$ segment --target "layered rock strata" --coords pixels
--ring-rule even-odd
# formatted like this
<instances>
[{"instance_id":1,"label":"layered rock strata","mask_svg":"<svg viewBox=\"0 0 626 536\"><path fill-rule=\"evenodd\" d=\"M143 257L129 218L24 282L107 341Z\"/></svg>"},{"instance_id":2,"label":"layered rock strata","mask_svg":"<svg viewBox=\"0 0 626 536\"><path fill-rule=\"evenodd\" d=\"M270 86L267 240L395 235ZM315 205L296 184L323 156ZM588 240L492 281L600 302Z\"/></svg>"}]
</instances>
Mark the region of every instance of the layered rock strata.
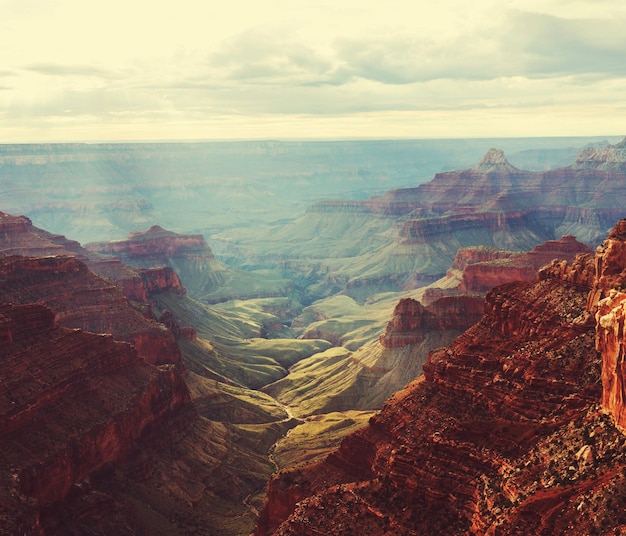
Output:
<instances>
[{"instance_id":1,"label":"layered rock strata","mask_svg":"<svg viewBox=\"0 0 626 536\"><path fill-rule=\"evenodd\" d=\"M339 449L323 462L307 468L285 471L269 483L267 500L255 534L295 535L332 534L412 535L417 534L567 534L580 535L618 533L626 529L626 477L626 440L599 402L610 411L619 425L622 414L621 360L623 336L621 289L626 223L620 222L595 257L581 254L571 264L555 261L541 271L538 282L505 284L487 293L484 318L449 346L431 353L423 377L392 397L366 428L346 438Z\"/></svg>"},{"instance_id":2,"label":"layered rock strata","mask_svg":"<svg viewBox=\"0 0 626 536\"><path fill-rule=\"evenodd\" d=\"M216 260L210 248L202 235L190 235L174 233L155 225L146 231L136 232L131 233L128 239L109 242L93 243L86 246L92 253L114 256L124 263L140 268L151 268L164 266L174 269L181 279L186 289L193 295L200 297L210 293L224 280L226 268Z\"/></svg>"},{"instance_id":3,"label":"layered rock strata","mask_svg":"<svg viewBox=\"0 0 626 536\"><path fill-rule=\"evenodd\" d=\"M153 364L176 363L180 361L180 351L170 331L162 324L148 318L132 306L119 287L91 272L83 262L74 257L53 257L35 258L10 255L0 257L0 301L21 304L39 302L48 306L54 313L57 322L64 327L77 328L96 333L111 333L116 339L132 343L142 358Z\"/></svg>"},{"instance_id":4,"label":"layered rock strata","mask_svg":"<svg viewBox=\"0 0 626 536\"><path fill-rule=\"evenodd\" d=\"M602 354L603 358L602 376L603 388L602 404L613 417L621 430L626 431L626 366L624 361L626 356L626 339L624 329L626 313L626 220L621 220L609 235L608 239L598 249L596 260L596 269L597 277L594 292L590 297L591 305L598 301L596 316L598 325L597 348Z\"/></svg>"},{"instance_id":5,"label":"layered rock strata","mask_svg":"<svg viewBox=\"0 0 626 536\"><path fill-rule=\"evenodd\" d=\"M387 326L384 334L379 337L379 342L386 348L398 348L423 342L425 332L436 331L457 330L462 331L468 328L480 320L483 312L483 297L465 295L467 296L445 297L438 300L425 307L418 301L411 298L402 299L394 310L393 317Z\"/></svg>"},{"instance_id":6,"label":"layered rock strata","mask_svg":"<svg viewBox=\"0 0 626 536\"><path fill-rule=\"evenodd\" d=\"M174 366L155 367L144 362L130 345L115 341L110 337L57 326L52 311L41 305L18 305L0 304L0 332L4 339L0 349L0 358L3 364L0 374L0 463L0 531L4 534L49 534L46 521L71 494L78 495L80 483L112 463L124 462L133 455L146 431L159 426L181 411L192 411L188 389Z\"/></svg>"},{"instance_id":7,"label":"layered rock strata","mask_svg":"<svg viewBox=\"0 0 626 536\"><path fill-rule=\"evenodd\" d=\"M74 257L86 264L88 268L102 277L113 280L120 286L129 299L148 304L150 294L166 291L171 291L181 294L186 292L172 267L163 266L137 269L124 264L118 259L109 258L89 251L76 242L59 235L55 235L33 225L31 220L24 216L14 216L0 211L0 256L16 255L38 257Z\"/></svg>"},{"instance_id":8,"label":"layered rock strata","mask_svg":"<svg viewBox=\"0 0 626 536\"><path fill-rule=\"evenodd\" d=\"M494 248L483 247L465 248L459 250L451 268L448 272L448 277L460 272L462 276L458 288L461 292L484 293L492 288L509 282L520 281L529 281L535 279L538 275L540 268L549 263L554 259L564 260L571 262L577 254L586 253L590 254L594 251L571 235L567 235L558 240L549 240L525 253L499 250Z\"/></svg>"},{"instance_id":9,"label":"layered rock strata","mask_svg":"<svg viewBox=\"0 0 626 536\"><path fill-rule=\"evenodd\" d=\"M626 184L625 141L607 148L587 151L572 165L554 170L535 172L520 170L509 164L501 151L491 149L478 164L468 169L438 173L431 181L412 188L397 189L361 202L322 201L310 208L305 218L291 226L293 233L307 238L300 247L292 243L288 234L283 232L281 238L285 245L266 245L289 257L312 258L328 267L321 275L330 288L338 287L355 299L366 300L371 294L385 290L406 290L422 287L443 277L460 247L485 246L514 251L527 251L542 243L566 235L575 236L581 242L595 248L606 236L606 232L623 214L622 193ZM337 247L337 233L350 237ZM335 257L350 257L350 262L336 263ZM520 274L531 271L527 268L519 267ZM326 245L326 253L320 249L320 244Z\"/></svg>"}]
</instances>

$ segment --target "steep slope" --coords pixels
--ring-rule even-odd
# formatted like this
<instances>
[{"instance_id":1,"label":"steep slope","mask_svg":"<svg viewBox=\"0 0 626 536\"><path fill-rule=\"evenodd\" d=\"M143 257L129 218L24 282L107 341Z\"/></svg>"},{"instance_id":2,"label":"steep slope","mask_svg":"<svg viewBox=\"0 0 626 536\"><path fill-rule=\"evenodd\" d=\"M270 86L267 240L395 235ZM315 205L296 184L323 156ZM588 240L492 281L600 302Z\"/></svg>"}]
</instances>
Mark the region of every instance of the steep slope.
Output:
<instances>
[{"instance_id":1,"label":"steep slope","mask_svg":"<svg viewBox=\"0 0 626 536\"><path fill-rule=\"evenodd\" d=\"M172 334L164 325L147 318L130 303L119 288L110 281L99 277L89 270L86 265L75 257L38 257L0 256L0 301L22 304L42 302L52 309L59 324L66 327L79 328L96 333L109 333L119 340L130 342L136 347L140 356L150 363L157 364L180 362L180 352Z\"/></svg>"},{"instance_id":2,"label":"steep slope","mask_svg":"<svg viewBox=\"0 0 626 536\"><path fill-rule=\"evenodd\" d=\"M554 259L566 260L571 262L578 253L593 253L592 249L577 240L573 236L569 235L557 240L550 240L537 246L528 252L514 252L479 246L471 248L463 248L459 250L451 267L446 274L448 280L458 279L458 291L473 293L484 293L494 287L513 281L527 281L536 278L541 267L549 263Z\"/></svg>"},{"instance_id":3,"label":"steep slope","mask_svg":"<svg viewBox=\"0 0 626 536\"><path fill-rule=\"evenodd\" d=\"M0 242L6 255L0 256L0 355L3 365L0 443L6 478L1 487L0 532L55 535L140 534L175 534L212 533L235 535L250 533L264 486L273 468L267 456L272 444L295 424L287 412L268 396L235 384L233 371L246 368L235 362L224 378L210 370L210 356L217 352L204 337L204 317L199 323L200 336L181 312L190 300L172 268L133 269L117 261L94 258L77 244L34 227L28 218L3 215L4 229ZM322 348L314 341L301 341L304 357ZM212 313L213 334L230 322ZM176 314L160 306L168 302L185 304ZM86 263L109 275L110 280L97 276ZM14 250L44 257L11 255ZM279 378L286 370L274 360Z\"/></svg>"},{"instance_id":4,"label":"steep slope","mask_svg":"<svg viewBox=\"0 0 626 536\"><path fill-rule=\"evenodd\" d=\"M603 534L624 530L626 439L603 410L600 401L619 419L621 403L616 382L623 372L612 364L622 345L621 301L608 313L609 301L617 297L624 282L624 246L626 222L621 221L596 255L579 256L572 264L556 261L543 270L537 282L507 284L487 293L484 318L447 348L432 352L423 377L390 399L367 427L345 439L340 448L321 464L284 472L269 484L268 499L255 534L411 534ZM597 316L595 303L601 299Z\"/></svg>"}]
</instances>

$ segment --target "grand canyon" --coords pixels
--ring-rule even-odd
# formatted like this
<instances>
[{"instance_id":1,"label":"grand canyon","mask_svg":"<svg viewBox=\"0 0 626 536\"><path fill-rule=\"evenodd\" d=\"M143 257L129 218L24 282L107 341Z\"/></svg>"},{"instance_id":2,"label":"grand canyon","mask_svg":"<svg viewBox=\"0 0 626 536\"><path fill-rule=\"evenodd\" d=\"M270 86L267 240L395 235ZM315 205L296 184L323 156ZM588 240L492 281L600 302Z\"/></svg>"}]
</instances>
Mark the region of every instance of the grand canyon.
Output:
<instances>
[{"instance_id":1,"label":"grand canyon","mask_svg":"<svg viewBox=\"0 0 626 536\"><path fill-rule=\"evenodd\" d=\"M564 139L381 142L7 145L0 147L0 447L0 531L4 534L62 535L407 535L620 534L626 532L626 373L623 364L626 287L626 140Z\"/></svg>"}]
</instances>

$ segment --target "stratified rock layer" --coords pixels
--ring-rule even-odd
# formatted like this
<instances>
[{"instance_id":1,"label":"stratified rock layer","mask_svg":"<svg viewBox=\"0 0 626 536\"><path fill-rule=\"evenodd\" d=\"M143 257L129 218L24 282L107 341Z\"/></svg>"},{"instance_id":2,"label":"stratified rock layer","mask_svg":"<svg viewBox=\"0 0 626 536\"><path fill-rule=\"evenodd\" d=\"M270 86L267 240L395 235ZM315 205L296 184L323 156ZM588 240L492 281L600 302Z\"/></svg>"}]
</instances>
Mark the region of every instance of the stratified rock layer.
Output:
<instances>
[{"instance_id":1,"label":"stratified rock layer","mask_svg":"<svg viewBox=\"0 0 626 536\"><path fill-rule=\"evenodd\" d=\"M329 534L415 535L422 534L567 534L580 535L618 533L626 529L626 439L600 404L615 416L618 426L623 418L623 302L614 286L623 286L625 223L620 222L594 258L590 255L580 255L570 264L558 260L541 270L538 282L505 284L487 293L484 318L448 347L432 352L423 377L392 397L366 428L346 438L339 449L319 465L283 472L269 484L267 504L261 514L256 534L297 535Z\"/></svg>"},{"instance_id":2,"label":"stratified rock layer","mask_svg":"<svg viewBox=\"0 0 626 536\"><path fill-rule=\"evenodd\" d=\"M602 375L603 387L602 404L613 416L617 424L622 430L626 430L626 339L624 329L626 317L626 294L624 290L626 285L626 220L621 220L609 235L608 239L598 249L596 263L597 281L590 302L599 301L596 314L597 324L597 349L602 353L603 359Z\"/></svg>"},{"instance_id":3,"label":"stratified rock layer","mask_svg":"<svg viewBox=\"0 0 626 536\"><path fill-rule=\"evenodd\" d=\"M0 257L0 301L22 304L37 302L45 303L54 313L59 325L71 328L78 328L95 333L112 334L116 339L133 343L141 357L153 364L176 363L180 361L180 351L170 331L163 325L147 318L132 306L119 287L91 272L83 262L74 257L51 257L35 258L10 255Z\"/></svg>"},{"instance_id":4,"label":"stratified rock layer","mask_svg":"<svg viewBox=\"0 0 626 536\"><path fill-rule=\"evenodd\" d=\"M0 332L4 342L0 346L0 438L0 531L4 534L47 534L45 518L56 511L54 505L64 502L73 488L89 475L98 472L109 463L125 461L133 454L146 430L159 426L177 412L191 409L188 388L174 366L155 367L144 362L130 345L114 341L111 337L62 328L55 324L53 312L41 305L18 305L0 304Z\"/></svg>"},{"instance_id":5,"label":"stratified rock layer","mask_svg":"<svg viewBox=\"0 0 626 536\"><path fill-rule=\"evenodd\" d=\"M216 260L210 248L202 235L188 235L171 232L155 225L146 231L131 233L128 239L115 241L88 244L87 248L94 253L114 256L126 264L140 268L150 268L166 266L174 270L182 280L185 287L192 294L199 297L209 294L223 282L226 270L224 266Z\"/></svg>"},{"instance_id":6,"label":"stratified rock layer","mask_svg":"<svg viewBox=\"0 0 626 536\"><path fill-rule=\"evenodd\" d=\"M432 331L463 330L468 328L480 320L483 310L483 297L466 295L442 298L425 307L419 302L411 298L402 299L395 308L392 320L388 324L385 333L380 336L379 341L385 348L399 348L424 341L424 334Z\"/></svg>"},{"instance_id":7,"label":"stratified rock layer","mask_svg":"<svg viewBox=\"0 0 626 536\"><path fill-rule=\"evenodd\" d=\"M551 240L537 246L531 251L526 253L506 251L483 247L467 248L459 250L452 266L451 271L457 270L462 271L461 282L458 289L465 292L483 293L497 286L514 281L529 281L536 278L540 268L549 263L554 259L565 260L571 262L578 253L592 253L592 249L576 240L573 236L569 235L557 240Z\"/></svg>"}]
</instances>

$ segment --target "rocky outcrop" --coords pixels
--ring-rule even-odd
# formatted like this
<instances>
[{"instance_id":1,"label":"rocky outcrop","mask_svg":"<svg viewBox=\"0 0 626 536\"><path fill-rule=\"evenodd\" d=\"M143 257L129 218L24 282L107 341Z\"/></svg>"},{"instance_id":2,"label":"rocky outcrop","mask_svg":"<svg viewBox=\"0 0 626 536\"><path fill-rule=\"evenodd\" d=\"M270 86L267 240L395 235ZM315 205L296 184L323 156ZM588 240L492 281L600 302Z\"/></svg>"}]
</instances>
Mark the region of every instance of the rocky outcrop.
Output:
<instances>
[{"instance_id":1,"label":"rocky outcrop","mask_svg":"<svg viewBox=\"0 0 626 536\"><path fill-rule=\"evenodd\" d=\"M594 147L586 148L579 154L573 167L577 169L589 170L612 171L618 171L622 172L626 171L626 137L622 142L602 148Z\"/></svg>"},{"instance_id":2,"label":"rocky outcrop","mask_svg":"<svg viewBox=\"0 0 626 536\"><path fill-rule=\"evenodd\" d=\"M181 280L185 288L193 296L204 299L225 281L227 268L216 260L210 248L202 235L188 235L171 232L155 225L146 231L131 233L128 239L109 242L93 243L86 246L89 251L102 255L114 256L125 263L138 268L147 269L166 267L173 269ZM145 275L140 274L143 280ZM122 282L125 278L119 278Z\"/></svg>"},{"instance_id":3,"label":"rocky outcrop","mask_svg":"<svg viewBox=\"0 0 626 536\"><path fill-rule=\"evenodd\" d=\"M29 256L56 255L74 256L86 254L78 242L70 240L60 235L55 235L33 226L32 221L25 216L15 216L0 211L0 255L16 254Z\"/></svg>"},{"instance_id":4,"label":"rocky outcrop","mask_svg":"<svg viewBox=\"0 0 626 536\"><path fill-rule=\"evenodd\" d=\"M614 418L617 424L622 430L626 430L626 367L625 363L626 339L624 328L626 316L626 220L621 220L609 235L607 239L598 249L596 257L596 281L594 292L590 298L591 305L597 301L597 349L601 352L603 360L602 373L603 392L602 405Z\"/></svg>"},{"instance_id":5,"label":"rocky outcrop","mask_svg":"<svg viewBox=\"0 0 626 536\"><path fill-rule=\"evenodd\" d=\"M30 219L24 216L15 216L0 212L0 255L19 255L37 257L74 257L85 263L88 268L102 277L113 280L121 286L127 298L143 303L148 303L150 294L166 291L181 293L186 292L176 273L169 267L161 266L153 268L137 269L124 264L117 259L107 258L88 251L77 242L69 240L62 236L52 234L33 225Z\"/></svg>"},{"instance_id":6,"label":"rocky outcrop","mask_svg":"<svg viewBox=\"0 0 626 536\"><path fill-rule=\"evenodd\" d=\"M596 255L580 254L570 263L556 260L541 270L538 281L509 283L487 293L484 317L448 347L431 352L423 377L389 399L367 427L345 439L340 448L319 465L282 472L268 487L268 498L255 533L281 535L366 533L374 535L417 534L563 534L584 535L620 532L626 525L622 512L626 506L626 438L601 406L610 411L619 427L623 414L623 299L620 295L625 223L620 222ZM406 309L424 312L412 303Z\"/></svg>"},{"instance_id":7,"label":"rocky outcrop","mask_svg":"<svg viewBox=\"0 0 626 536\"><path fill-rule=\"evenodd\" d=\"M450 271L462 271L461 281L458 288L464 292L483 293L497 286L514 281L529 281L536 278L541 267L556 259L572 262L576 255L583 253L592 254L591 248L578 241L572 235L567 235L558 240L551 240L537 246L531 251L526 253L505 251L486 247L466 248L459 250Z\"/></svg>"},{"instance_id":8,"label":"rocky outcrop","mask_svg":"<svg viewBox=\"0 0 626 536\"><path fill-rule=\"evenodd\" d=\"M147 261L161 265L165 264L170 258L185 256L213 260L214 256L202 235L181 235L164 229L156 225L145 231L132 232L127 240L88 244L88 249L105 254L113 255L123 260Z\"/></svg>"},{"instance_id":9,"label":"rocky outcrop","mask_svg":"<svg viewBox=\"0 0 626 536\"><path fill-rule=\"evenodd\" d=\"M180 361L180 351L170 331L163 325L147 318L132 306L119 288L110 281L99 277L89 270L85 264L75 257L54 257L34 258L9 255L0 257L0 301L22 304L37 302L43 303L53 311L57 322L64 327L78 328L95 333L112 334L115 339L132 343L142 358L153 364L176 363Z\"/></svg>"},{"instance_id":10,"label":"rocky outcrop","mask_svg":"<svg viewBox=\"0 0 626 536\"><path fill-rule=\"evenodd\" d=\"M386 327L385 333L380 336L379 341L385 348L400 348L405 346L422 342L426 333L432 331L458 330L463 331L479 321L483 312L483 300L481 296L464 296L444 297L425 307L418 301L411 298L401 299L394 310L393 317Z\"/></svg>"},{"instance_id":11,"label":"rocky outcrop","mask_svg":"<svg viewBox=\"0 0 626 536\"><path fill-rule=\"evenodd\" d=\"M185 294L186 290L183 286L176 272L170 267L159 267L161 268L141 269L137 270L137 275L132 277L117 279L116 282L122 289L125 296L132 300L143 303L149 303L152 296L159 293L169 291L181 295Z\"/></svg>"},{"instance_id":12,"label":"rocky outcrop","mask_svg":"<svg viewBox=\"0 0 626 536\"><path fill-rule=\"evenodd\" d=\"M0 358L3 365L0 371L0 466L0 531L4 534L47 534L42 519L59 504L70 499L70 495L82 481L111 464L125 461L133 454L147 430L161 425L177 413L192 411L188 388L174 366L155 367L144 362L129 344L114 341L112 337L59 327L54 321L54 314L41 304L18 305L0 304L0 331L5 339L0 347Z\"/></svg>"}]
</instances>

